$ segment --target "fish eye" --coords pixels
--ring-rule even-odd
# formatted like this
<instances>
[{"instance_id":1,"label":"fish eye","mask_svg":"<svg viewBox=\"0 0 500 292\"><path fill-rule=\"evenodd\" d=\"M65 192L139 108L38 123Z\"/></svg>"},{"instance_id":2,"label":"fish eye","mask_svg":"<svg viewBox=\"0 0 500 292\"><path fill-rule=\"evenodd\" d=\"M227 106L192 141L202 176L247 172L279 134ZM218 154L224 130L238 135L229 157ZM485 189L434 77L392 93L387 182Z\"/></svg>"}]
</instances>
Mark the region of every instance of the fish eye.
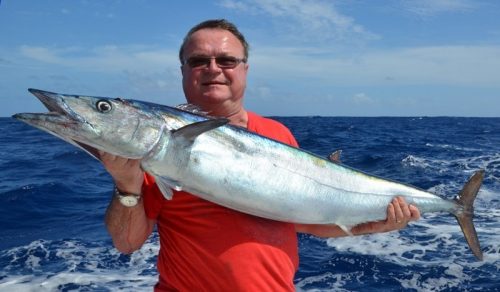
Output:
<instances>
[{"instance_id":1,"label":"fish eye","mask_svg":"<svg viewBox=\"0 0 500 292\"><path fill-rule=\"evenodd\" d=\"M96 102L96 108L99 112L103 113L107 113L111 111L112 109L112 105L109 101L105 100L100 100Z\"/></svg>"}]
</instances>

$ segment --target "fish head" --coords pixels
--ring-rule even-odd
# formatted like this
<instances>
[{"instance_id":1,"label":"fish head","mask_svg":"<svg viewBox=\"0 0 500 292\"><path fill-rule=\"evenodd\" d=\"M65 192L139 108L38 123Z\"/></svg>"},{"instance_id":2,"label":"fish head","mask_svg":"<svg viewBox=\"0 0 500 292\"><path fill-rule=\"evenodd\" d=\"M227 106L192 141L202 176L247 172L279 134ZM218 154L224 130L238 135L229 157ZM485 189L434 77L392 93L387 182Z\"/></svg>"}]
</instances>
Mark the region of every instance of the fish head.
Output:
<instances>
[{"instance_id":1,"label":"fish head","mask_svg":"<svg viewBox=\"0 0 500 292\"><path fill-rule=\"evenodd\" d=\"M161 119L155 117L155 112L149 109L147 105L118 98L111 98L61 94L33 89L29 89L45 106L50 111L46 113L22 113L12 116L15 118L56 136L84 150L99 160L98 149L116 155L133 159L141 159L152 149L161 137L163 128Z\"/></svg>"}]
</instances>

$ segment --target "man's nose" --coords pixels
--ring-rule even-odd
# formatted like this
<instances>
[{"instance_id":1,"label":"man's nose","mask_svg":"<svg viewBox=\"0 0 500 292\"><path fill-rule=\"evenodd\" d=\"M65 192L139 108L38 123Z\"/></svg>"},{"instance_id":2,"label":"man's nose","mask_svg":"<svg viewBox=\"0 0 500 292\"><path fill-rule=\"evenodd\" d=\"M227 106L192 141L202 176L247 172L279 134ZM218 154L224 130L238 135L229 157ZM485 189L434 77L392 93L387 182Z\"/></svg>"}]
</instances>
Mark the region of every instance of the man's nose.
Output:
<instances>
[{"instance_id":1,"label":"man's nose","mask_svg":"<svg viewBox=\"0 0 500 292\"><path fill-rule=\"evenodd\" d=\"M208 68L208 70L212 72L212 71L219 72L221 71L221 68L217 65L216 60L215 58L211 58L207 68Z\"/></svg>"}]
</instances>

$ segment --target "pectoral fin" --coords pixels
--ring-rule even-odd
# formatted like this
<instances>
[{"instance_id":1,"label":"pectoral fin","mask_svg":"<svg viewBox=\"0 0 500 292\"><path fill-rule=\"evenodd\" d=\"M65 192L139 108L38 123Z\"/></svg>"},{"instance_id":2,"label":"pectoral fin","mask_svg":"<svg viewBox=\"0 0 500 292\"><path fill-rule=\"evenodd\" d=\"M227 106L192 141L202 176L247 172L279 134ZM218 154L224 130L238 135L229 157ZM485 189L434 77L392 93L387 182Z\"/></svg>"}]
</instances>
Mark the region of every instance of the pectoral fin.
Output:
<instances>
[{"instance_id":1,"label":"pectoral fin","mask_svg":"<svg viewBox=\"0 0 500 292\"><path fill-rule=\"evenodd\" d=\"M176 130L173 130L172 133L173 138L182 138L187 141L192 142L200 135L206 132L227 124L229 120L225 118L220 118L216 119L212 119L194 123L185 126Z\"/></svg>"},{"instance_id":2,"label":"pectoral fin","mask_svg":"<svg viewBox=\"0 0 500 292\"><path fill-rule=\"evenodd\" d=\"M179 182L172 180L168 178L155 176L155 181L158 187L163 195L167 200L171 200L173 196L173 193L172 189L177 191L181 191L182 190L182 186Z\"/></svg>"}]
</instances>

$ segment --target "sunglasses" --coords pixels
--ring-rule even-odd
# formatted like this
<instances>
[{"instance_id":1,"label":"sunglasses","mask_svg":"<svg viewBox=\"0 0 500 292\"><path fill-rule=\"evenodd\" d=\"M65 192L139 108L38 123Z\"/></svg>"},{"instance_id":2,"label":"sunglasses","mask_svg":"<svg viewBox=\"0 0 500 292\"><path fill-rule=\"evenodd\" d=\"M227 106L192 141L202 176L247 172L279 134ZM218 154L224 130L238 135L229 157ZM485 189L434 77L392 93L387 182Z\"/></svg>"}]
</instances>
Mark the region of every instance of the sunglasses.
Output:
<instances>
[{"instance_id":1,"label":"sunglasses","mask_svg":"<svg viewBox=\"0 0 500 292\"><path fill-rule=\"evenodd\" d=\"M199 68L207 68L210 64L211 60L214 59L218 67L222 69L232 69L241 63L246 63L246 58L240 59L235 57L229 56L210 57L204 56L193 56L183 61L183 65L189 65L189 67L198 69Z\"/></svg>"}]
</instances>

